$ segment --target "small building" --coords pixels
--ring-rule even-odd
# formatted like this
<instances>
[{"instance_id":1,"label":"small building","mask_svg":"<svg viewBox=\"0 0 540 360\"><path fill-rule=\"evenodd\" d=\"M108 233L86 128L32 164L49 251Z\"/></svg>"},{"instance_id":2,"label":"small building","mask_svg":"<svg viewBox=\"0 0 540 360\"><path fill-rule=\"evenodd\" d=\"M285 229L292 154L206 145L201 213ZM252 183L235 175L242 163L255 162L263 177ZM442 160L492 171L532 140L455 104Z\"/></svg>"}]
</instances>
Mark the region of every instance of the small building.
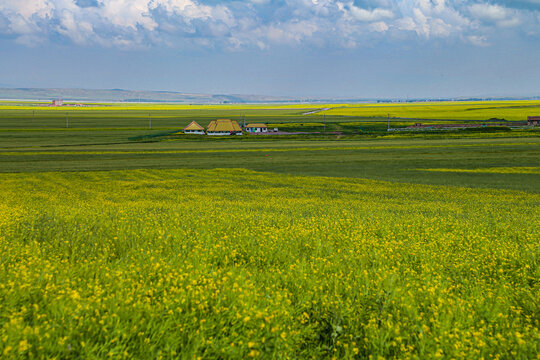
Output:
<instances>
[{"instance_id":1,"label":"small building","mask_svg":"<svg viewBox=\"0 0 540 360\"><path fill-rule=\"evenodd\" d=\"M245 126L245 128L246 132L251 133L264 133L268 132L268 128L266 124L258 123L253 123Z\"/></svg>"},{"instance_id":2,"label":"small building","mask_svg":"<svg viewBox=\"0 0 540 360\"><path fill-rule=\"evenodd\" d=\"M207 128L207 135L243 135L242 130L239 124L235 121L228 119L216 119L218 120L211 121Z\"/></svg>"},{"instance_id":3,"label":"small building","mask_svg":"<svg viewBox=\"0 0 540 360\"><path fill-rule=\"evenodd\" d=\"M540 116L528 116L527 123L528 125L533 126L540 125Z\"/></svg>"},{"instance_id":4,"label":"small building","mask_svg":"<svg viewBox=\"0 0 540 360\"><path fill-rule=\"evenodd\" d=\"M205 133L204 128L194 121L193 121L183 129L183 132L186 134L195 134L204 135Z\"/></svg>"},{"instance_id":5,"label":"small building","mask_svg":"<svg viewBox=\"0 0 540 360\"><path fill-rule=\"evenodd\" d=\"M52 106L63 106L63 100L59 99L54 100L52 102Z\"/></svg>"}]
</instances>

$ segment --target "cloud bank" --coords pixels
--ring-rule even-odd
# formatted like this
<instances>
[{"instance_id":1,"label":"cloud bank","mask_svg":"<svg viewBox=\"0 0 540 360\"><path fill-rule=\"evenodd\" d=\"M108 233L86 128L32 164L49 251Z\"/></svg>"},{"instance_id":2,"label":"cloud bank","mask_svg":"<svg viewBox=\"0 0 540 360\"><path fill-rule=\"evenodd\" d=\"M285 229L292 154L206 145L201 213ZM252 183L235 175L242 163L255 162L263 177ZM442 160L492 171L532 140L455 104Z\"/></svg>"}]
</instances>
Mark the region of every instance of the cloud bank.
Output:
<instances>
[{"instance_id":1,"label":"cloud bank","mask_svg":"<svg viewBox=\"0 0 540 360\"><path fill-rule=\"evenodd\" d=\"M0 4L0 36L32 47L50 42L71 43L80 46L95 46L129 48L149 48L159 46L182 48L266 49L275 46L332 46L350 48L369 45L374 42L411 40L426 41L449 39L466 42L474 46L488 46L501 32L522 31L529 36L537 36L540 28L540 0L507 1L429 0L366 0L360 1L328 0L256 0L234 1L172 0L2 0Z\"/></svg>"}]
</instances>

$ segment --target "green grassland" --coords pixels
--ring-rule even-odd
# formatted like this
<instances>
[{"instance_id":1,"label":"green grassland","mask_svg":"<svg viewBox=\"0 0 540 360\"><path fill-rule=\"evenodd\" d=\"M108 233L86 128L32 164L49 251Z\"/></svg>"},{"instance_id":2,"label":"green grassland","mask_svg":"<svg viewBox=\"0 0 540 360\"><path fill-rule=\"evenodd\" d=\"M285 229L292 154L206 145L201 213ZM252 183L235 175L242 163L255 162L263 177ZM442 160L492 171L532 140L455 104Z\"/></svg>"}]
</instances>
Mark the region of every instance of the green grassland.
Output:
<instances>
[{"instance_id":1,"label":"green grassland","mask_svg":"<svg viewBox=\"0 0 540 360\"><path fill-rule=\"evenodd\" d=\"M493 167L533 167L539 165L540 153L540 136L529 133L514 137L505 133L505 137L435 138L416 137L356 138L321 137L316 139L306 138L290 138L244 137L241 141L235 138L202 140L181 136L159 141L128 141L137 131L46 131L27 132L2 132L3 146L0 150L0 172L80 171L132 169L196 168L201 169L224 168L239 168L288 174L366 178L389 181L511 189L538 192L538 174L500 174L423 172L418 169L445 168L470 169Z\"/></svg>"},{"instance_id":2,"label":"green grassland","mask_svg":"<svg viewBox=\"0 0 540 360\"><path fill-rule=\"evenodd\" d=\"M373 111L360 114L303 114L308 111L336 105L288 105L218 106L98 104L87 108L34 108L30 103L0 103L0 358L5 359L284 359L535 359L540 351L539 281L540 131L533 129L403 133L386 132L387 122L375 112L395 105L364 105ZM283 130L317 132L309 135L212 137L179 135L178 131L194 119L202 125L213 119L226 117L241 121L245 113L246 121L276 124ZM434 123L450 122L445 111L433 119L434 104L412 104ZM513 103L524 116L534 109L535 103ZM392 119L393 126L404 126L416 120ZM494 107L491 103L465 103L464 107ZM361 108L354 104L326 111ZM65 128L65 111L69 111L69 128ZM152 129L148 129L148 112L152 118Z\"/></svg>"},{"instance_id":3,"label":"green grassland","mask_svg":"<svg viewBox=\"0 0 540 360\"><path fill-rule=\"evenodd\" d=\"M413 185L361 179L293 176L233 169L210 170L128 170L105 172L84 172L0 174L0 300L0 353L5 358L164 358L346 358L493 358L532 359L539 352L538 295L539 195L516 191L425 185Z\"/></svg>"}]
</instances>

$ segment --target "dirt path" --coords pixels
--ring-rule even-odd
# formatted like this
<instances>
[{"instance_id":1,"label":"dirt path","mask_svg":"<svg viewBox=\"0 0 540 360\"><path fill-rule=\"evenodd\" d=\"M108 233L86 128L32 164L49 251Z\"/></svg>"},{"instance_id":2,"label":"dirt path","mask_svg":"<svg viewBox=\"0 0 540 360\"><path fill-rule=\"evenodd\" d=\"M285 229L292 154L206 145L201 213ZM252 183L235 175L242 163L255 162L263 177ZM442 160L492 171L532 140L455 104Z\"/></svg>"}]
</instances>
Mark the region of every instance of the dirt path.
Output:
<instances>
[{"instance_id":1,"label":"dirt path","mask_svg":"<svg viewBox=\"0 0 540 360\"><path fill-rule=\"evenodd\" d=\"M320 109L316 110L303 113L301 114L304 115L309 115L317 113L322 111L326 111L331 109L333 108L322 108L324 109Z\"/></svg>"}]
</instances>

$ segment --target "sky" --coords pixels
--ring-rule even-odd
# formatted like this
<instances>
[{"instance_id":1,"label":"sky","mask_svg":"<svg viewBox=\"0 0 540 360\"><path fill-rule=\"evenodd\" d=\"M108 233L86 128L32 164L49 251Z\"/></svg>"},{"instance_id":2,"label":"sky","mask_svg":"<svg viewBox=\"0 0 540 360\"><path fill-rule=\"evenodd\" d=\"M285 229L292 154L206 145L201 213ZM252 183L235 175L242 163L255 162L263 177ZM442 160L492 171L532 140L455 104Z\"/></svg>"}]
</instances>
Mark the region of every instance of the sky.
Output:
<instances>
[{"instance_id":1,"label":"sky","mask_svg":"<svg viewBox=\"0 0 540 360\"><path fill-rule=\"evenodd\" d=\"M190 93L235 94L250 94L315 98L423 98L521 96L540 96L540 0L400 0L223 0L0 0L0 87L85 88L99 89L162 90Z\"/></svg>"}]
</instances>

